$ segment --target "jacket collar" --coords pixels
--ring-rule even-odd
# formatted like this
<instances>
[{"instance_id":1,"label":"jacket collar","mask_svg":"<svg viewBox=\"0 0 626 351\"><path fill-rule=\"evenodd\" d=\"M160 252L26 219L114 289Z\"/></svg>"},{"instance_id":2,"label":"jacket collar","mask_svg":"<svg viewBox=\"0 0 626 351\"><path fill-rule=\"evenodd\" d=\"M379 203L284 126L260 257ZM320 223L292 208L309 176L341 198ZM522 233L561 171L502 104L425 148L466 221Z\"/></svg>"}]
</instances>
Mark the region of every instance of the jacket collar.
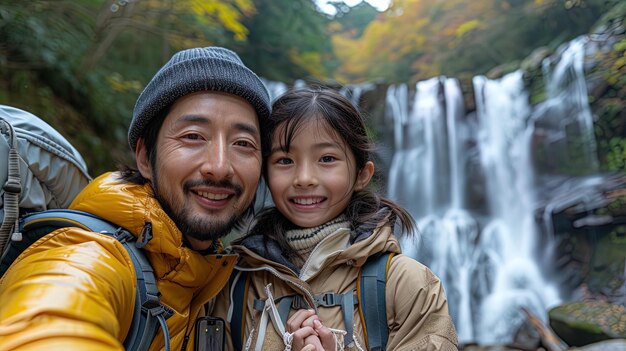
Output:
<instances>
[{"instance_id":1,"label":"jacket collar","mask_svg":"<svg viewBox=\"0 0 626 351\"><path fill-rule=\"evenodd\" d=\"M389 210L385 209L377 212L377 224L357 227L355 230L339 229L321 241L308 258L301 270L283 256L277 243L270 240L266 240L262 234L252 234L232 242L232 250L240 255L242 259L241 266L256 267L271 266L279 270L286 270L304 280L314 277L319 271L333 265L350 264L358 267L364 264L369 256L381 252L387 252L401 253L399 242L393 234L392 227L388 222Z\"/></svg>"},{"instance_id":2,"label":"jacket collar","mask_svg":"<svg viewBox=\"0 0 626 351\"><path fill-rule=\"evenodd\" d=\"M123 181L119 172L109 172L93 180L73 201L69 208L80 210L94 214L124 228L136 237L140 235L147 223L152 225L152 238L144 248L148 251L157 251L175 255L178 247L182 245L182 234L154 197L150 183L139 185Z\"/></svg>"}]
</instances>

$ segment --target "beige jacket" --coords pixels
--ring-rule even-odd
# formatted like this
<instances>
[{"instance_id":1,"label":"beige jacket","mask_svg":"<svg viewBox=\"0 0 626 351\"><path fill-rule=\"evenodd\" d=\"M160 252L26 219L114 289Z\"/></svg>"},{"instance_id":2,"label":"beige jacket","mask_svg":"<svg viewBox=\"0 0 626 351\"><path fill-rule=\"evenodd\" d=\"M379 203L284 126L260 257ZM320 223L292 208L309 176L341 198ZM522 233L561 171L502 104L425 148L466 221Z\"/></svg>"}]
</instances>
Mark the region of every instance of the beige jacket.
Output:
<instances>
[{"instance_id":1,"label":"beige jacket","mask_svg":"<svg viewBox=\"0 0 626 351\"><path fill-rule=\"evenodd\" d=\"M246 246L254 240L247 238L233 242L232 250L240 255L239 270L252 270L247 299L243 348L256 349L259 342L263 343L262 350L281 350L285 348L282 336L277 332L270 319L263 336L262 313L253 307L255 299L263 301L267 300L266 287L270 284L269 290L276 301L284 296L296 294L305 296L310 302L313 295L328 292L346 293L356 288L359 270L369 256L381 252L396 252L390 263L386 288L387 320L390 332L386 350L457 350L457 339L453 322L448 312L448 305L441 281L425 266L409 257L402 255L399 244L388 225L376 229L364 238L360 237L350 246L350 230L340 229L322 240L314 250L298 274L293 270L268 258L271 254L264 253L260 255ZM342 331L346 330L340 307L317 307L318 315L326 327ZM352 346L345 345L346 350L367 349L360 317L355 306L353 331L355 342ZM231 305L230 290L228 286L218 295L213 314L228 321L228 309ZM343 335L337 332L338 349L342 348ZM234 349L229 337L227 337L226 351ZM230 325L227 321L226 336L230 336Z\"/></svg>"}]
</instances>

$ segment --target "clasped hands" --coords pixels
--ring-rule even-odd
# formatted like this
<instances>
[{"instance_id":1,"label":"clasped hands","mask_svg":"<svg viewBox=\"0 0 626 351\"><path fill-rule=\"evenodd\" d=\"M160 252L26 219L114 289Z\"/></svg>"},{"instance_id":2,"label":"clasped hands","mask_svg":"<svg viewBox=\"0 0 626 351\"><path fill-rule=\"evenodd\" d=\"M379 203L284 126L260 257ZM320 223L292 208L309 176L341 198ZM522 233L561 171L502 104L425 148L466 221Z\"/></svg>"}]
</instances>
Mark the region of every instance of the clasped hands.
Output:
<instances>
[{"instance_id":1,"label":"clasped hands","mask_svg":"<svg viewBox=\"0 0 626 351\"><path fill-rule=\"evenodd\" d=\"M287 332L292 334L293 337L291 347L292 351L331 351L336 349L336 341L332 331L328 327L324 326L314 310L300 309L288 319L286 326Z\"/></svg>"}]
</instances>

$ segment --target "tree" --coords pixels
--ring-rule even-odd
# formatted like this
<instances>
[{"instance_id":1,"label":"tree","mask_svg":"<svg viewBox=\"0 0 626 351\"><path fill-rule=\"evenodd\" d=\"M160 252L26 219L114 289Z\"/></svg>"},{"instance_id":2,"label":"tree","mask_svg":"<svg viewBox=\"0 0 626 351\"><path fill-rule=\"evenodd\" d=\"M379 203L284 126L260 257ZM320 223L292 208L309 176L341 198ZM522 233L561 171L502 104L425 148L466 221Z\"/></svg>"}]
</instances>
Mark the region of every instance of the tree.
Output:
<instances>
[{"instance_id":1,"label":"tree","mask_svg":"<svg viewBox=\"0 0 626 351\"><path fill-rule=\"evenodd\" d=\"M242 60L253 70L267 79L288 82L300 78L313 77L320 79L327 77L332 67L334 59L332 52L332 48L327 40L326 27L327 19L316 8L312 0L253 0L256 11L255 15L245 18L243 22L246 27L250 29L247 41L235 44L236 51L242 56Z\"/></svg>"},{"instance_id":2,"label":"tree","mask_svg":"<svg viewBox=\"0 0 626 351\"><path fill-rule=\"evenodd\" d=\"M126 129L132 115L132 110L138 94L157 69L176 51L185 47L217 44L227 46L234 42L244 42L249 31L242 23L242 19L253 14L255 8L250 0L144 0L140 1L110 0L103 1L85 0L69 1L65 0L41 1L8 1L0 4L0 41L2 45L0 52L2 83L10 87L19 82L20 91L8 87L6 98L14 105L25 108L50 122L59 120L63 123L52 123L78 147L94 174L114 167L117 162L128 162L131 156L126 143ZM79 117L83 120L67 124L68 116Z\"/></svg>"},{"instance_id":3,"label":"tree","mask_svg":"<svg viewBox=\"0 0 626 351\"><path fill-rule=\"evenodd\" d=\"M615 1L593 0L490 0L486 1L444 0L427 1L421 0L395 0L386 12L376 17L365 29L362 36L352 36L345 32L335 31L333 42L341 63L337 71L338 79L355 81L383 79L388 82L413 82L439 75L482 74L499 65L523 59L539 46L548 45L552 48L561 43L588 31L593 24Z\"/></svg>"}]
</instances>

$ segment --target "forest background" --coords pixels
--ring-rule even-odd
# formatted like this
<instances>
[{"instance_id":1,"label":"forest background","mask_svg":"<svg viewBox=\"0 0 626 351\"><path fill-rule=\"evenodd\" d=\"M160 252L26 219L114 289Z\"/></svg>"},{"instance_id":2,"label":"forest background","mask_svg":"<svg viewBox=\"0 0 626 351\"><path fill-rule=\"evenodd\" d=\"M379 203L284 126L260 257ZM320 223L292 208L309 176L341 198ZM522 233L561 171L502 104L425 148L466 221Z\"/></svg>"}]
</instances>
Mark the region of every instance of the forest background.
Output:
<instances>
[{"instance_id":1,"label":"forest background","mask_svg":"<svg viewBox=\"0 0 626 351\"><path fill-rule=\"evenodd\" d=\"M591 30L606 15L625 5L619 0L392 0L387 11L381 12L364 2L350 8L340 1L332 3L338 12L332 16L321 11L312 0L75 0L31 1L9 0L0 2L0 103L28 110L46 120L70 140L86 159L91 175L114 169L118 163L131 163L132 157L126 141L126 133L136 99L144 86L158 69L174 52L187 47L216 45L225 46L239 53L245 63L262 78L291 84L297 79L341 86L369 82L380 84L409 83L442 75L469 81L473 76L482 74L496 76L518 68L524 59L542 47L543 53L553 51L561 44ZM616 43L614 59L606 71L606 78L617 93L611 106L616 122L625 120L626 73L626 40ZM605 163L605 168L622 169L626 156L626 140L621 128L599 142L613 163Z\"/></svg>"}]
</instances>

